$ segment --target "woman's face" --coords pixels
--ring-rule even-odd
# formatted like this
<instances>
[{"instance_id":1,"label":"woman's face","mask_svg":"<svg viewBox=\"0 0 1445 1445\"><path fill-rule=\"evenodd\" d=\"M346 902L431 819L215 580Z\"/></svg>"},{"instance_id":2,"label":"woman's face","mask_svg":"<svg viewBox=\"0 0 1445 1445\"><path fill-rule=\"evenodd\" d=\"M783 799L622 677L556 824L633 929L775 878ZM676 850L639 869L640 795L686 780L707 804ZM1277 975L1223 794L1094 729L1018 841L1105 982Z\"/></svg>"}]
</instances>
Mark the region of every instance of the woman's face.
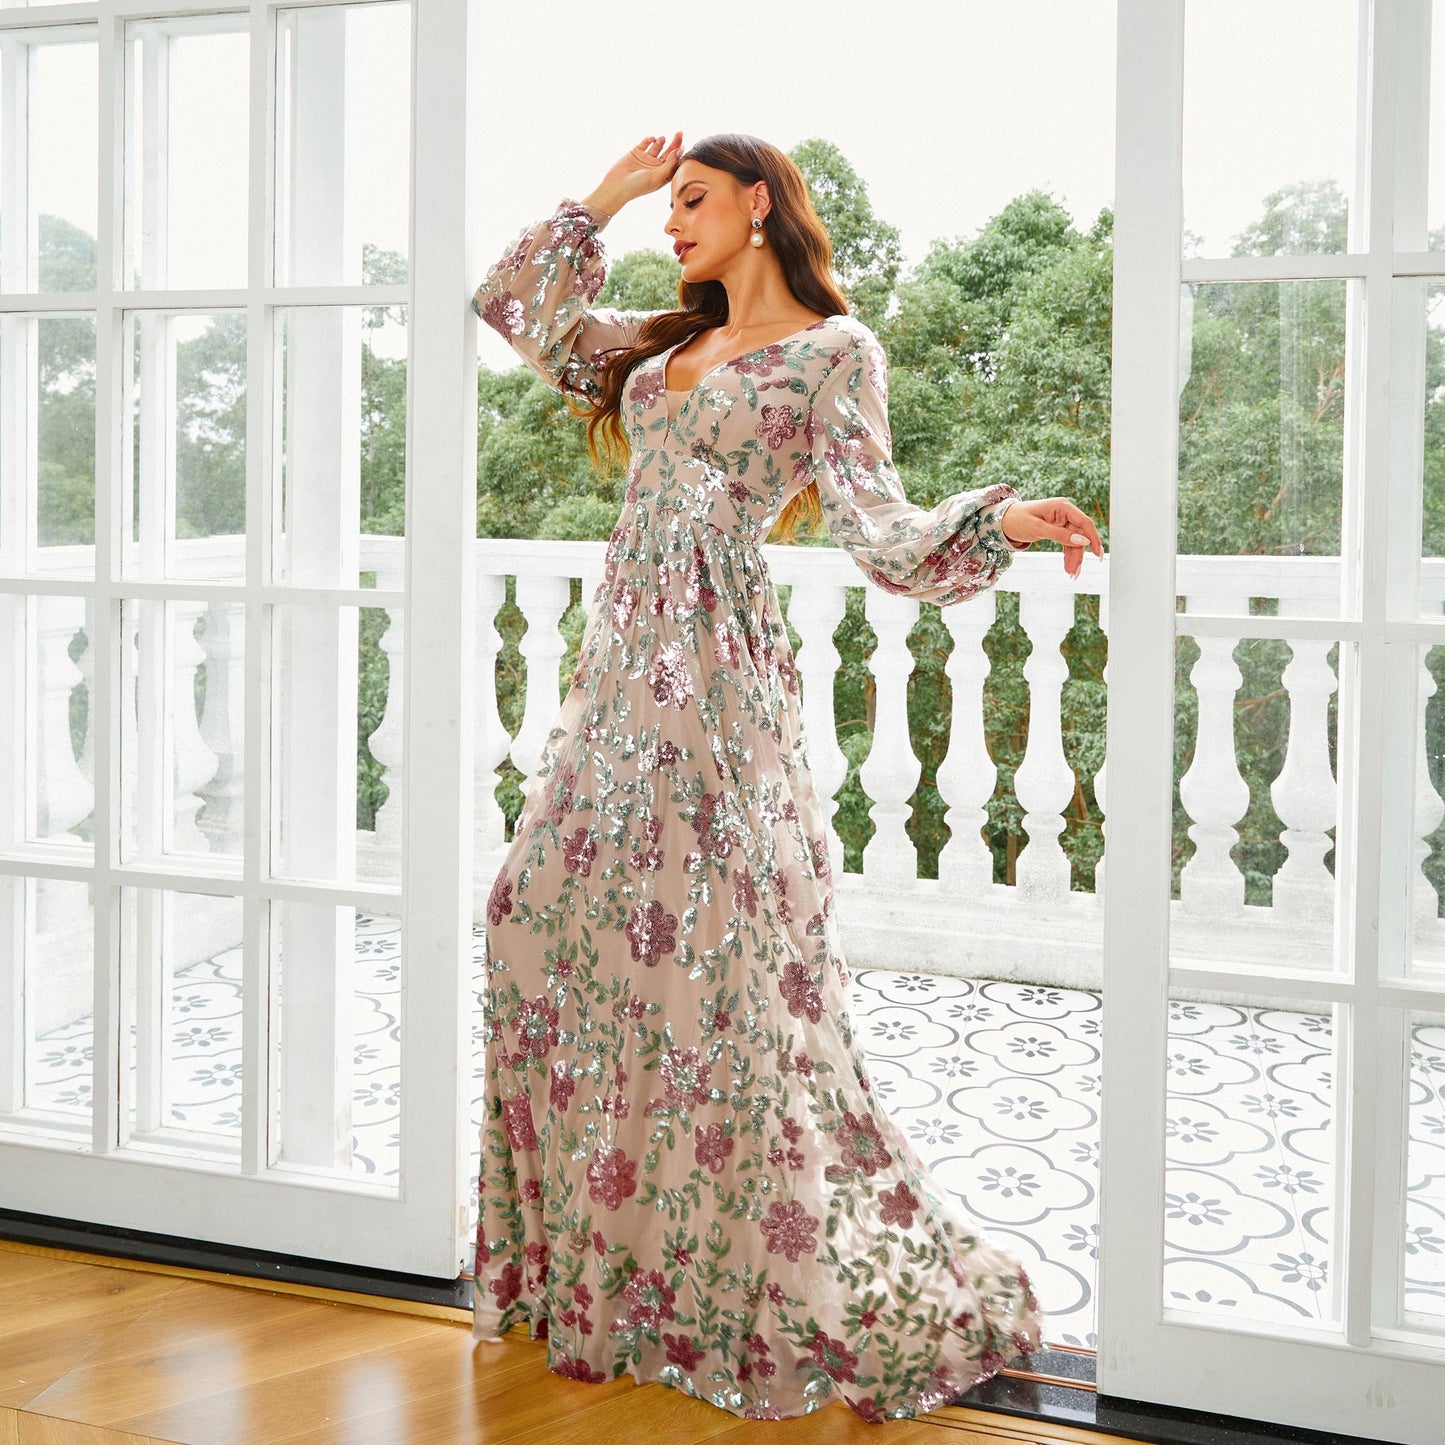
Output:
<instances>
[{"instance_id":1,"label":"woman's face","mask_svg":"<svg viewBox=\"0 0 1445 1445\"><path fill-rule=\"evenodd\" d=\"M745 186L726 171L709 167L689 158L678 166L671 180L671 208L664 226L681 264L684 280L695 283L719 278L749 245L752 215L766 216L766 206L758 186Z\"/></svg>"}]
</instances>

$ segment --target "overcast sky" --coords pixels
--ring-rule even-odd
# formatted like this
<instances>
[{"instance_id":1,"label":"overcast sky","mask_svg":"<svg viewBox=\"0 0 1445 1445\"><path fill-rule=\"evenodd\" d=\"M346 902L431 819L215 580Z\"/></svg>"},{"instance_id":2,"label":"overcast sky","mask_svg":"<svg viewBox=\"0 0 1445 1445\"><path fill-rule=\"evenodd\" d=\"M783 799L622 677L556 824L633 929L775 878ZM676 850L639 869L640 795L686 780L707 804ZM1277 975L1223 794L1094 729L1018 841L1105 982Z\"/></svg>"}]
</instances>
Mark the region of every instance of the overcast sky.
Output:
<instances>
[{"instance_id":1,"label":"overcast sky","mask_svg":"<svg viewBox=\"0 0 1445 1445\"><path fill-rule=\"evenodd\" d=\"M908 262L918 262L934 238L972 235L1012 197L1035 186L1052 193L1083 228L1113 199L1115 0L848 0L767 7L685 5L654 0L600 0L584 10L548 10L483 0L485 52L476 81L483 94L481 256L496 256L521 226L546 214L562 195L585 195L615 158L647 133L682 130L685 142L727 129L753 133L786 149L811 136L835 142L867 183L876 212L899 227ZM1353 142L1354 0L1190 0L1187 16L1185 225L1203 238L1200 254L1224 254L1273 188L1326 175L1349 187ZM177 95L177 177L184 177L185 251L229 285L245 279L245 38L192 45ZM352 49L361 91L373 102L353 108L363 161L354 186L365 238L387 248L405 248L406 111L380 98L404 86L407 14L404 5L359 6ZM39 86L34 115L44 156L95 154L94 51L88 67L56 58L52 81ZM95 230L95 178L89 165L39 166L40 205ZM607 229L609 251L664 246L665 190L632 203Z\"/></svg>"}]
</instances>

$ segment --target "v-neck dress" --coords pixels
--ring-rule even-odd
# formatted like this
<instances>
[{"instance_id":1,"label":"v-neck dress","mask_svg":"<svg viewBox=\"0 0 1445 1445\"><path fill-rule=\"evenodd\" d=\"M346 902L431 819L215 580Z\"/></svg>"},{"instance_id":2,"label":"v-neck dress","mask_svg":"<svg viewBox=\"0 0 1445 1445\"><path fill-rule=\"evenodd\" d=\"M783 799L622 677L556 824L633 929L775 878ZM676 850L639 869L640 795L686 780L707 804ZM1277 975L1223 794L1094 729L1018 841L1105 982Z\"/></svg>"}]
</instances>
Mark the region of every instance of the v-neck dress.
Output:
<instances>
[{"instance_id":1,"label":"v-neck dress","mask_svg":"<svg viewBox=\"0 0 1445 1445\"><path fill-rule=\"evenodd\" d=\"M998 523L1017 494L1005 485L950 496L929 510L908 502L890 457L886 357L868 326L840 314L712 368L689 390L665 396L666 351L631 368L621 409L631 451L625 494L568 689L486 906L485 1077L473 1335L483 1341L525 1321L548 1342L549 1367L575 1380L654 1379L748 1418L802 1415L840 1396L869 1421L917 1414L947 1401L1039 1344L1038 1305L1018 1261L977 1234L879 1102L850 1019L847 966L839 943L824 809L811 780L796 665L761 544L791 494L815 482L831 535L875 585L940 606L961 602L995 581L1014 553ZM549 385L595 403L602 372L650 314L592 307L605 277L602 211L565 199L551 216L524 229L476 290L473 307Z\"/></svg>"}]
</instances>

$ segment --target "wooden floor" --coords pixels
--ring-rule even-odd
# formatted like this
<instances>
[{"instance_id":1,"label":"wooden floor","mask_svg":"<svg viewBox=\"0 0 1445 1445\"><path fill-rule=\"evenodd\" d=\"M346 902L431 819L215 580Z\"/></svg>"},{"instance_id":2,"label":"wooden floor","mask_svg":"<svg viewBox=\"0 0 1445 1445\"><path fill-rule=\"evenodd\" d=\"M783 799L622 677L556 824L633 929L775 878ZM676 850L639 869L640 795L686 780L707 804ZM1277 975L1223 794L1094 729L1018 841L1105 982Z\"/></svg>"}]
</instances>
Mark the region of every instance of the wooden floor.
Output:
<instances>
[{"instance_id":1,"label":"wooden floor","mask_svg":"<svg viewBox=\"0 0 1445 1445\"><path fill-rule=\"evenodd\" d=\"M463 1312L127 1263L0 1241L0 1445L140 1445L153 1440L195 1445L542 1445L555 1441L608 1445L863 1445L1107 1444L1113 1437L1062 1427L1042 1428L986 1412L946 1408L920 1420L868 1425L841 1404L783 1423L750 1422L652 1383L641 1387L628 1379L590 1387L547 1372L544 1346L518 1333L499 1343L474 1345Z\"/></svg>"}]
</instances>

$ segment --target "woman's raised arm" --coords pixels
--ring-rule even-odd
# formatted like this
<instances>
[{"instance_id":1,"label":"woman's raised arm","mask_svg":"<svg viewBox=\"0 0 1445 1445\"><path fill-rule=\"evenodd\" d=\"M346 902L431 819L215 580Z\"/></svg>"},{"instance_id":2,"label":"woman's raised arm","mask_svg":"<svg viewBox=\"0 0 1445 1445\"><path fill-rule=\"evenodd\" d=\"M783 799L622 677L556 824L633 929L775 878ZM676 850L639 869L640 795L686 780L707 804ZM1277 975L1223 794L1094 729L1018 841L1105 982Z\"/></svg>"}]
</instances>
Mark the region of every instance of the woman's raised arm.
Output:
<instances>
[{"instance_id":1,"label":"woman's raised arm","mask_svg":"<svg viewBox=\"0 0 1445 1445\"><path fill-rule=\"evenodd\" d=\"M665 184L675 168L682 139L679 132L673 142L650 136L611 167L600 184L585 200L563 199L549 218L524 228L489 271L472 298L472 307L548 385L592 403L600 399L599 371L611 350L631 345L650 312L590 307L605 282L607 263L599 232L626 201Z\"/></svg>"}]
</instances>

